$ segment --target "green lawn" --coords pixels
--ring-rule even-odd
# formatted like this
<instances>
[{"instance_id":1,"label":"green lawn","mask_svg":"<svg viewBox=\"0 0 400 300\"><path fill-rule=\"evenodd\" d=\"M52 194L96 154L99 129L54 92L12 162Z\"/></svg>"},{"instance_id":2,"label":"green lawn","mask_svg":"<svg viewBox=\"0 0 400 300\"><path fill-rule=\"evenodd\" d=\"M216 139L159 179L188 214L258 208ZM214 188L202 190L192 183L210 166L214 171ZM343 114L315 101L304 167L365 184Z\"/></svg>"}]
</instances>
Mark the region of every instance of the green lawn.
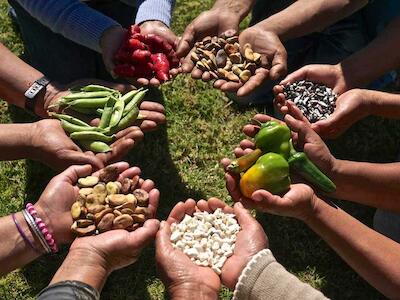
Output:
<instances>
[{"instance_id":1,"label":"green lawn","mask_svg":"<svg viewBox=\"0 0 400 300\"><path fill-rule=\"evenodd\" d=\"M144 177L153 179L161 191L160 218L165 218L175 203L188 197L198 199L216 196L229 201L219 160L225 156L230 156L234 147L243 137L241 128L258 109L241 109L230 102L224 95L207 84L193 80L188 76L180 76L171 83L165 84L158 95L166 108L168 123L157 131L146 135L144 142L133 150L127 159L130 163L141 167ZM258 215L270 239L270 247L277 258L286 268L330 297L336 299L377 299L384 298L357 275L317 236L304 225L296 220L267 215ZM396 157L400 132L399 122L377 119L368 119L357 124L344 136L330 144L332 151L341 158L383 162L392 160ZM0 216L6 215L21 209L26 200L35 201L53 173L40 163L22 160L14 162L0 162ZM154 247L148 247L135 265L116 272L110 277L102 293L102 299L163 299L167 297L161 281L157 278L154 262ZM64 250L62 255L44 257L0 279L0 299L30 299L47 284L66 254ZM174 14L173 28L179 35L186 25L198 14L209 7L213 1L192 0L188 1L178 0ZM0 0L0 40L18 55L22 54L23 48L8 19L6 1ZM0 101L0 123L27 121L28 117L23 112ZM339 205L370 226L374 211L364 207L336 201ZM229 299L232 295L228 289L222 289L220 299Z\"/></svg>"}]
</instances>

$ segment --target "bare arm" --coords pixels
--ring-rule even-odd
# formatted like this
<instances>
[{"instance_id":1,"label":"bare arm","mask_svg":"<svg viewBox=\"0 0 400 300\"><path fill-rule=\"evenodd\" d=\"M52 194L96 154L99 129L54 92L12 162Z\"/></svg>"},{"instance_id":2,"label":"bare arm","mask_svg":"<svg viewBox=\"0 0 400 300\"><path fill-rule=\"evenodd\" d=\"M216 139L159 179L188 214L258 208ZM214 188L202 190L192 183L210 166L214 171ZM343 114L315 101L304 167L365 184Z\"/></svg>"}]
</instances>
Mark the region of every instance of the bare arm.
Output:
<instances>
[{"instance_id":1,"label":"bare arm","mask_svg":"<svg viewBox=\"0 0 400 300\"><path fill-rule=\"evenodd\" d=\"M391 299L398 298L400 289L400 245L392 240L376 232L352 217L344 211L333 207L318 198L315 213L305 220L306 224L321 237L362 277L386 296Z\"/></svg>"},{"instance_id":2,"label":"bare arm","mask_svg":"<svg viewBox=\"0 0 400 300\"><path fill-rule=\"evenodd\" d=\"M44 74L35 69L24 62L15 55L3 45L0 42L0 97L6 101L19 107L25 108L25 98L24 93L32 84L36 80L41 78ZM47 107L55 94L58 93L58 89L51 83L44 89L43 89L37 97L35 113L41 116L45 116L45 107Z\"/></svg>"},{"instance_id":3,"label":"bare arm","mask_svg":"<svg viewBox=\"0 0 400 300\"><path fill-rule=\"evenodd\" d=\"M275 14L254 26L261 26L265 31L271 31L278 35L282 41L302 36L314 32L320 31L339 20L350 15L364 6L368 3L368 0L338 0L332 1L310 0L299 0L280 12Z\"/></svg>"},{"instance_id":4,"label":"bare arm","mask_svg":"<svg viewBox=\"0 0 400 300\"><path fill-rule=\"evenodd\" d=\"M15 225L11 216L7 216L0 218L0 236L2 241L0 244L0 276L6 274L11 271L28 263L39 257L39 254L34 251L23 239L19 233ZM33 242L34 240L33 236L22 214L23 213L16 213L15 216L20 227L27 237ZM36 248L41 250L39 241L35 240L35 244Z\"/></svg>"},{"instance_id":5,"label":"bare arm","mask_svg":"<svg viewBox=\"0 0 400 300\"><path fill-rule=\"evenodd\" d=\"M0 124L0 160L15 160L20 159L31 158L33 153L32 136L34 132L34 123L30 123L26 124Z\"/></svg>"}]
</instances>

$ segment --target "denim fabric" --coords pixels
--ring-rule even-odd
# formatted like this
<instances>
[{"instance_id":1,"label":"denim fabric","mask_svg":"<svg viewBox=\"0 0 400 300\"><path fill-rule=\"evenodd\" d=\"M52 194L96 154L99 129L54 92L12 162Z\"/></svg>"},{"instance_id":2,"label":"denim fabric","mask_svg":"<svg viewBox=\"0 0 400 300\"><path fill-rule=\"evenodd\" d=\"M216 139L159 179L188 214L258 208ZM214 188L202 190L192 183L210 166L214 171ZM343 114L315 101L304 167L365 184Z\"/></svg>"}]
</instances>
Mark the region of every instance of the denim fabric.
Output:
<instances>
[{"instance_id":1,"label":"denim fabric","mask_svg":"<svg viewBox=\"0 0 400 300\"><path fill-rule=\"evenodd\" d=\"M92 287L84 283L77 281L63 281L49 286L42 290L38 295L37 299L40 300L96 300L100 299L99 293Z\"/></svg>"},{"instance_id":2,"label":"denim fabric","mask_svg":"<svg viewBox=\"0 0 400 300\"><path fill-rule=\"evenodd\" d=\"M10 5L14 8L16 17L15 21L19 27L25 47L25 55L28 63L45 74L52 80L62 83L67 83L82 78L96 78L106 80L113 80L105 68L100 54L95 51L75 43L63 37L62 35L54 33L48 28L40 23L26 11L14 0L9 0ZM134 22L135 16L135 10L131 7L118 1L98 1L90 6L119 22L122 26L127 27Z\"/></svg>"}]
</instances>

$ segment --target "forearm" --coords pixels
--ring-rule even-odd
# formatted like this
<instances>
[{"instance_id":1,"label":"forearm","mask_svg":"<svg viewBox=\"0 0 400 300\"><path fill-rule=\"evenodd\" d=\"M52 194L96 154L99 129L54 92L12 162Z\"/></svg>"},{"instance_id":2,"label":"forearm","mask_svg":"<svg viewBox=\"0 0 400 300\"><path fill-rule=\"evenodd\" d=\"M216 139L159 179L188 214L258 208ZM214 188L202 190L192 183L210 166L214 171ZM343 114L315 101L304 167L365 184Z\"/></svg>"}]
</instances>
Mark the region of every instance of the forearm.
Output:
<instances>
[{"instance_id":1,"label":"forearm","mask_svg":"<svg viewBox=\"0 0 400 300\"><path fill-rule=\"evenodd\" d=\"M356 272L373 286L390 298L397 298L400 287L400 245L364 225L339 208L334 208L318 198L315 214L305 221L310 228L314 231L332 247Z\"/></svg>"},{"instance_id":2,"label":"forearm","mask_svg":"<svg viewBox=\"0 0 400 300\"><path fill-rule=\"evenodd\" d=\"M366 47L350 56L340 63L344 76L351 78L352 87L356 87L365 86L380 76L400 66L400 56L397 50L400 46L400 17L398 17L388 25L386 29ZM362 72L360 72L360 66L362 66Z\"/></svg>"},{"instance_id":3,"label":"forearm","mask_svg":"<svg viewBox=\"0 0 400 300\"><path fill-rule=\"evenodd\" d=\"M333 1L311 0L298 0L287 8L257 24L254 26L259 26L266 31L271 31L277 34L282 41L306 35L313 32L317 32L322 30L328 26L345 17L350 15L368 3L368 0L337 0Z\"/></svg>"},{"instance_id":4,"label":"forearm","mask_svg":"<svg viewBox=\"0 0 400 300\"><path fill-rule=\"evenodd\" d=\"M100 292L104 285L110 272L105 261L94 251L75 249L70 251L50 283L50 285L65 281L77 281L82 282L92 287L99 292Z\"/></svg>"},{"instance_id":5,"label":"forearm","mask_svg":"<svg viewBox=\"0 0 400 300\"><path fill-rule=\"evenodd\" d=\"M23 266L40 256L40 254L34 251L27 242L23 239L16 226L11 216L7 216L0 218L0 235L1 239L0 248L0 276L8 273L15 269ZM34 238L22 214L23 213L16 213L15 217L22 231L37 249L41 249L40 242Z\"/></svg>"},{"instance_id":6,"label":"forearm","mask_svg":"<svg viewBox=\"0 0 400 300\"><path fill-rule=\"evenodd\" d=\"M399 94L384 92L369 90L361 90L365 95L367 110L369 115L373 115L388 118L400 118L400 96Z\"/></svg>"},{"instance_id":7,"label":"forearm","mask_svg":"<svg viewBox=\"0 0 400 300\"><path fill-rule=\"evenodd\" d=\"M96 51L101 52L100 45L100 40L103 33L112 26L119 26L118 22L95 10L78 0L59 1L57 0L17 0L20 5L41 23L54 32L62 35L68 39Z\"/></svg>"},{"instance_id":8,"label":"forearm","mask_svg":"<svg viewBox=\"0 0 400 300\"><path fill-rule=\"evenodd\" d=\"M236 14L240 16L240 20L242 20L248 15L252 8L255 2L255 0L246 0L242 1L238 0L217 0L214 4L212 8L213 9L229 10Z\"/></svg>"},{"instance_id":9,"label":"forearm","mask_svg":"<svg viewBox=\"0 0 400 300\"><path fill-rule=\"evenodd\" d=\"M376 163L357 162L341 160L336 160L332 171L329 175L331 179L335 182L337 189L334 195L335 198L351 201L370 206L384 209L392 211L400 212L400 203L399 199L400 189L400 163L374 164Z\"/></svg>"},{"instance_id":10,"label":"forearm","mask_svg":"<svg viewBox=\"0 0 400 300\"><path fill-rule=\"evenodd\" d=\"M0 160L14 160L27 158L31 158L33 151L32 138L31 138L34 131L35 123L30 123L26 124L0 124Z\"/></svg>"}]
</instances>

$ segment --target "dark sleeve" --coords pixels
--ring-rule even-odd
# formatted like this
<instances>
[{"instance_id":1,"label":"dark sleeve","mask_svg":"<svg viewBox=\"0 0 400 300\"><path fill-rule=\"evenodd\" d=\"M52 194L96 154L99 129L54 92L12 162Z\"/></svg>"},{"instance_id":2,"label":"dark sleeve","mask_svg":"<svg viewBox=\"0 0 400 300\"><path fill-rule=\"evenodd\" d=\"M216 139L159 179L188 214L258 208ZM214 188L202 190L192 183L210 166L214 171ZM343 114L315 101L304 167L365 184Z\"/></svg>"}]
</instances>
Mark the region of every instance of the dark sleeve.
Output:
<instances>
[{"instance_id":1,"label":"dark sleeve","mask_svg":"<svg viewBox=\"0 0 400 300\"><path fill-rule=\"evenodd\" d=\"M74 299L81 300L99 300L100 296L97 290L90 286L82 282L76 281L62 281L47 287L40 292L37 297L38 300L76 300Z\"/></svg>"}]
</instances>

